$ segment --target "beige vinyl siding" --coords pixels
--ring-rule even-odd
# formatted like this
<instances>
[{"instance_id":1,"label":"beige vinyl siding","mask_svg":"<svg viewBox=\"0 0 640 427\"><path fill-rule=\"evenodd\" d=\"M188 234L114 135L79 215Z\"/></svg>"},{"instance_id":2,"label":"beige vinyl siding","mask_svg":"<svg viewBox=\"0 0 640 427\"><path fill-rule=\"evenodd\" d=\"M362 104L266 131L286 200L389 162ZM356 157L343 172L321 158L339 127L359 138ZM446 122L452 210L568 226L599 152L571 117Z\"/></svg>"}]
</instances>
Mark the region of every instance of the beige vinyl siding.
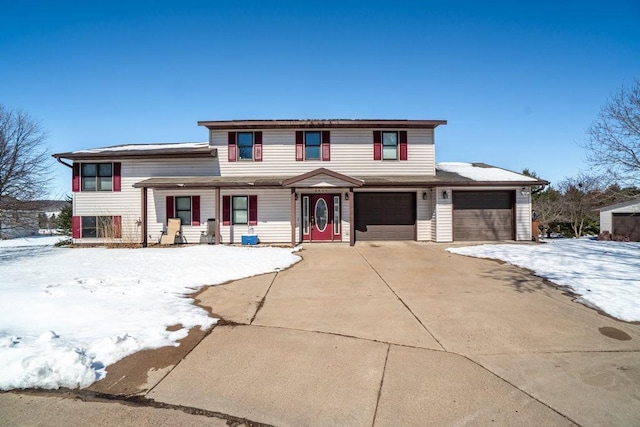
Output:
<instances>
[{"instance_id":1,"label":"beige vinyl siding","mask_svg":"<svg viewBox=\"0 0 640 427\"><path fill-rule=\"evenodd\" d=\"M433 215L432 202L433 192L428 189L417 190L416 201L417 199L417 241L432 241L432 222ZM423 199L423 194L426 193L426 199Z\"/></svg>"},{"instance_id":2,"label":"beige vinyl siding","mask_svg":"<svg viewBox=\"0 0 640 427\"><path fill-rule=\"evenodd\" d=\"M345 200L343 192L341 195L341 237L343 242L350 242L350 204L351 200Z\"/></svg>"},{"instance_id":3,"label":"beige vinyl siding","mask_svg":"<svg viewBox=\"0 0 640 427\"><path fill-rule=\"evenodd\" d=\"M532 213L531 206L531 198L530 193L522 194L521 187L516 190L515 207L516 241L530 241L532 237L532 232L531 225L532 227L531 217ZM530 191L528 187L526 191Z\"/></svg>"},{"instance_id":4,"label":"beige vinyl siding","mask_svg":"<svg viewBox=\"0 0 640 427\"><path fill-rule=\"evenodd\" d=\"M107 243L141 243L141 228L136 221L141 218L140 190L132 188L118 192L80 192L74 193L74 216L122 216L122 236L120 239L108 238L86 238L74 239L74 243L84 244Z\"/></svg>"},{"instance_id":5,"label":"beige vinyl siding","mask_svg":"<svg viewBox=\"0 0 640 427\"><path fill-rule=\"evenodd\" d=\"M250 228L257 234L261 243L291 243L291 207L290 209L291 192L289 189L231 189L221 191L221 196L227 195L234 196L243 196L258 195L258 224L254 226L244 225L220 225L222 242L221 243L229 244L227 243L237 244L241 243L241 236L248 233Z\"/></svg>"},{"instance_id":6,"label":"beige vinyl siding","mask_svg":"<svg viewBox=\"0 0 640 427\"><path fill-rule=\"evenodd\" d=\"M435 189L436 205L436 242L444 242L444 243L453 241L453 220L452 197L452 193L451 188L438 187ZM443 191L447 191L448 196L447 200L443 198Z\"/></svg>"},{"instance_id":7,"label":"beige vinyl siding","mask_svg":"<svg viewBox=\"0 0 640 427\"><path fill-rule=\"evenodd\" d=\"M607 211L601 211L600 214L600 223L599 227L601 232L607 231L611 233L613 233L613 212L615 211L609 210Z\"/></svg>"},{"instance_id":8,"label":"beige vinyl siding","mask_svg":"<svg viewBox=\"0 0 640 427\"><path fill-rule=\"evenodd\" d=\"M141 189L133 188L134 184L148 178L155 177L186 176L207 176L219 172L218 161L212 157L203 159L132 160L121 161L121 191L117 192L74 192L74 216L122 216L122 239L75 239L75 243L141 243L142 239L140 222L141 218ZM148 227L149 243L155 243L164 229L165 209L164 200L157 202L162 204L162 209L158 210L153 190L148 190ZM199 232L201 227L195 227L190 230L185 230L185 235L190 243L199 240ZM204 196L201 200L201 217L205 231L206 225L205 200ZM198 195L193 191L189 191L187 195Z\"/></svg>"},{"instance_id":9,"label":"beige vinyl siding","mask_svg":"<svg viewBox=\"0 0 640 427\"><path fill-rule=\"evenodd\" d=\"M298 175L322 167L351 176L382 175L435 175L435 166L434 133L432 129L408 129L408 161L389 161L373 160L373 129L321 129L331 131L331 161L295 161L295 130L263 130L263 158L262 162L247 161L228 162L228 131L212 131L210 144L218 150L220 172L223 176L262 175Z\"/></svg>"}]
</instances>

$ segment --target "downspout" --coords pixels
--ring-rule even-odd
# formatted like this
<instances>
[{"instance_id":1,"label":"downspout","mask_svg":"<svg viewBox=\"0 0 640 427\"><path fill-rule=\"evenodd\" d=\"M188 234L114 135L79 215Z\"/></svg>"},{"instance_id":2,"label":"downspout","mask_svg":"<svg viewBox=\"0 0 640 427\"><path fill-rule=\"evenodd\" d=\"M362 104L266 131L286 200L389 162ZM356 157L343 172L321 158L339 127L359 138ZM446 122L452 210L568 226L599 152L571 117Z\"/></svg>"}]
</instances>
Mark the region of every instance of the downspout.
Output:
<instances>
[{"instance_id":1,"label":"downspout","mask_svg":"<svg viewBox=\"0 0 640 427\"><path fill-rule=\"evenodd\" d=\"M531 192L531 195L537 194L545 189L547 184L543 184L539 187L541 188L536 189Z\"/></svg>"},{"instance_id":2,"label":"downspout","mask_svg":"<svg viewBox=\"0 0 640 427\"><path fill-rule=\"evenodd\" d=\"M142 224L141 225L141 229L142 247L148 247L148 219L147 217L148 191L147 187L142 187L141 192L142 192L141 197L141 220Z\"/></svg>"}]
</instances>

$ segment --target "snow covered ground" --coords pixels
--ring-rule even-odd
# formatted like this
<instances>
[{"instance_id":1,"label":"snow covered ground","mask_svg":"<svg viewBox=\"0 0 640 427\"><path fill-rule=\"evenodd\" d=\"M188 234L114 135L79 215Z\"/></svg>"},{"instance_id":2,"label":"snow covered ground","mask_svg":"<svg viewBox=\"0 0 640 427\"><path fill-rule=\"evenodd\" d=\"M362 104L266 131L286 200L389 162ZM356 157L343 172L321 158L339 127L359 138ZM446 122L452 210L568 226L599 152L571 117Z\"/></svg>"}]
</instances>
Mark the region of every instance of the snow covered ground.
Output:
<instances>
[{"instance_id":1,"label":"snow covered ground","mask_svg":"<svg viewBox=\"0 0 640 427\"><path fill-rule=\"evenodd\" d=\"M598 241L589 239L552 239L541 245L491 244L447 249L452 253L476 257L499 259L514 265L532 270L537 275L548 279L559 286L565 288L578 295L577 301L603 311L616 318L627 321L640 321L640 243L634 242L627 243Z\"/></svg>"},{"instance_id":2,"label":"snow covered ground","mask_svg":"<svg viewBox=\"0 0 640 427\"><path fill-rule=\"evenodd\" d=\"M42 237L0 241L0 390L31 388L86 387L106 374L108 365L139 350L174 345L193 327L209 328L217 321L196 305L186 295L201 287L286 268L300 259L292 249L261 247L200 246L138 249L73 248L56 248L52 245L61 237ZM181 330L169 332L167 326L182 324Z\"/></svg>"}]
</instances>

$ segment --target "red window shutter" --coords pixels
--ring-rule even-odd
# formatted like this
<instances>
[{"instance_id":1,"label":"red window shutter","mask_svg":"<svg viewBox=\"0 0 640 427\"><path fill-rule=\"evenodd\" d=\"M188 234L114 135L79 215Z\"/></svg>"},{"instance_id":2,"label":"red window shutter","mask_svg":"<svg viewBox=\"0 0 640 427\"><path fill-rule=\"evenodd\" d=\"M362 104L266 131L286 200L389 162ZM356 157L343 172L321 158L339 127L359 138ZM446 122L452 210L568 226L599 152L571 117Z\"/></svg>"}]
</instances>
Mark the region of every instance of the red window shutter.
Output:
<instances>
[{"instance_id":1,"label":"red window shutter","mask_svg":"<svg viewBox=\"0 0 640 427\"><path fill-rule=\"evenodd\" d=\"M81 217L79 216L72 216L72 238L76 239L81 237Z\"/></svg>"},{"instance_id":2,"label":"red window shutter","mask_svg":"<svg viewBox=\"0 0 640 427\"><path fill-rule=\"evenodd\" d=\"M304 132L302 131L296 131L295 141L296 151L296 161L300 161L304 160Z\"/></svg>"},{"instance_id":3,"label":"red window shutter","mask_svg":"<svg viewBox=\"0 0 640 427\"><path fill-rule=\"evenodd\" d=\"M237 158L236 132L229 132L228 135L228 161L231 162L235 162Z\"/></svg>"},{"instance_id":4,"label":"red window shutter","mask_svg":"<svg viewBox=\"0 0 640 427\"><path fill-rule=\"evenodd\" d=\"M113 164L113 191L117 192L121 191L121 164L120 162L116 162L114 163Z\"/></svg>"},{"instance_id":5,"label":"red window shutter","mask_svg":"<svg viewBox=\"0 0 640 427\"><path fill-rule=\"evenodd\" d=\"M72 173L72 192L79 192L80 190L80 165L79 163L75 163L73 164Z\"/></svg>"},{"instance_id":6,"label":"red window shutter","mask_svg":"<svg viewBox=\"0 0 640 427\"><path fill-rule=\"evenodd\" d=\"M373 134L374 138L373 145L374 156L374 160L382 160L382 135L381 131L374 131Z\"/></svg>"},{"instance_id":7,"label":"red window shutter","mask_svg":"<svg viewBox=\"0 0 640 427\"><path fill-rule=\"evenodd\" d=\"M226 195L224 196L223 197L223 210L222 214L223 218L223 225L230 225L231 221L231 196Z\"/></svg>"},{"instance_id":8,"label":"red window shutter","mask_svg":"<svg viewBox=\"0 0 640 427\"><path fill-rule=\"evenodd\" d=\"M329 161L330 159L330 131L322 131L321 135L322 153L322 160L325 161Z\"/></svg>"},{"instance_id":9,"label":"red window shutter","mask_svg":"<svg viewBox=\"0 0 640 427\"><path fill-rule=\"evenodd\" d=\"M258 208L257 204L257 200L258 196L256 195L250 195L249 197L248 195L249 207L249 225L257 225L258 221L257 208Z\"/></svg>"},{"instance_id":10,"label":"red window shutter","mask_svg":"<svg viewBox=\"0 0 640 427\"><path fill-rule=\"evenodd\" d=\"M192 206L191 205L192 213L192 220L191 225L194 226L199 226L200 224L200 196L192 196L191 200Z\"/></svg>"},{"instance_id":11,"label":"red window shutter","mask_svg":"<svg viewBox=\"0 0 640 427\"><path fill-rule=\"evenodd\" d=\"M121 216L113 216L112 220L113 226L113 237L116 238L121 238L122 236L122 220Z\"/></svg>"},{"instance_id":12,"label":"red window shutter","mask_svg":"<svg viewBox=\"0 0 640 427\"><path fill-rule=\"evenodd\" d=\"M173 218L174 218L175 214L174 205L174 197L172 196L167 196L166 199L166 219L165 223L168 224L168 219Z\"/></svg>"},{"instance_id":13,"label":"red window shutter","mask_svg":"<svg viewBox=\"0 0 640 427\"><path fill-rule=\"evenodd\" d=\"M257 161L262 161L262 132L255 132L254 135L254 160Z\"/></svg>"},{"instance_id":14,"label":"red window shutter","mask_svg":"<svg viewBox=\"0 0 640 427\"><path fill-rule=\"evenodd\" d=\"M400 160L408 160L408 152L407 135L407 131L400 131L399 134L400 157Z\"/></svg>"}]
</instances>

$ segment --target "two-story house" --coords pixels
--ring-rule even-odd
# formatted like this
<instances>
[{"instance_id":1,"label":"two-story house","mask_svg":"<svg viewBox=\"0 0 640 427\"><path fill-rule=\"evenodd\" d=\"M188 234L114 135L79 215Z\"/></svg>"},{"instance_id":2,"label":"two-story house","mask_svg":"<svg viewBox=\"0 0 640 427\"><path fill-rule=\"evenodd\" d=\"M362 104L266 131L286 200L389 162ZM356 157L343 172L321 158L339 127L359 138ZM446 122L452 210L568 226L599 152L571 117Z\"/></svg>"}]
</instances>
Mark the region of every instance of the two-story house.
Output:
<instances>
[{"instance_id":1,"label":"two-story house","mask_svg":"<svg viewBox=\"0 0 640 427\"><path fill-rule=\"evenodd\" d=\"M197 123L209 130L209 143L146 144L118 146L55 154L55 158L72 169L73 211L73 240L80 244L105 242L150 244L158 242L170 218L181 218L181 238L188 243L198 243L209 229L216 243L240 243L242 234L255 233L262 243L349 242L376 240L409 240L443 242L478 240L531 240L531 187L548 184L543 181L481 163L435 163L435 128L447 122L440 120L232 120L228 121L204 121Z\"/></svg>"}]
</instances>

